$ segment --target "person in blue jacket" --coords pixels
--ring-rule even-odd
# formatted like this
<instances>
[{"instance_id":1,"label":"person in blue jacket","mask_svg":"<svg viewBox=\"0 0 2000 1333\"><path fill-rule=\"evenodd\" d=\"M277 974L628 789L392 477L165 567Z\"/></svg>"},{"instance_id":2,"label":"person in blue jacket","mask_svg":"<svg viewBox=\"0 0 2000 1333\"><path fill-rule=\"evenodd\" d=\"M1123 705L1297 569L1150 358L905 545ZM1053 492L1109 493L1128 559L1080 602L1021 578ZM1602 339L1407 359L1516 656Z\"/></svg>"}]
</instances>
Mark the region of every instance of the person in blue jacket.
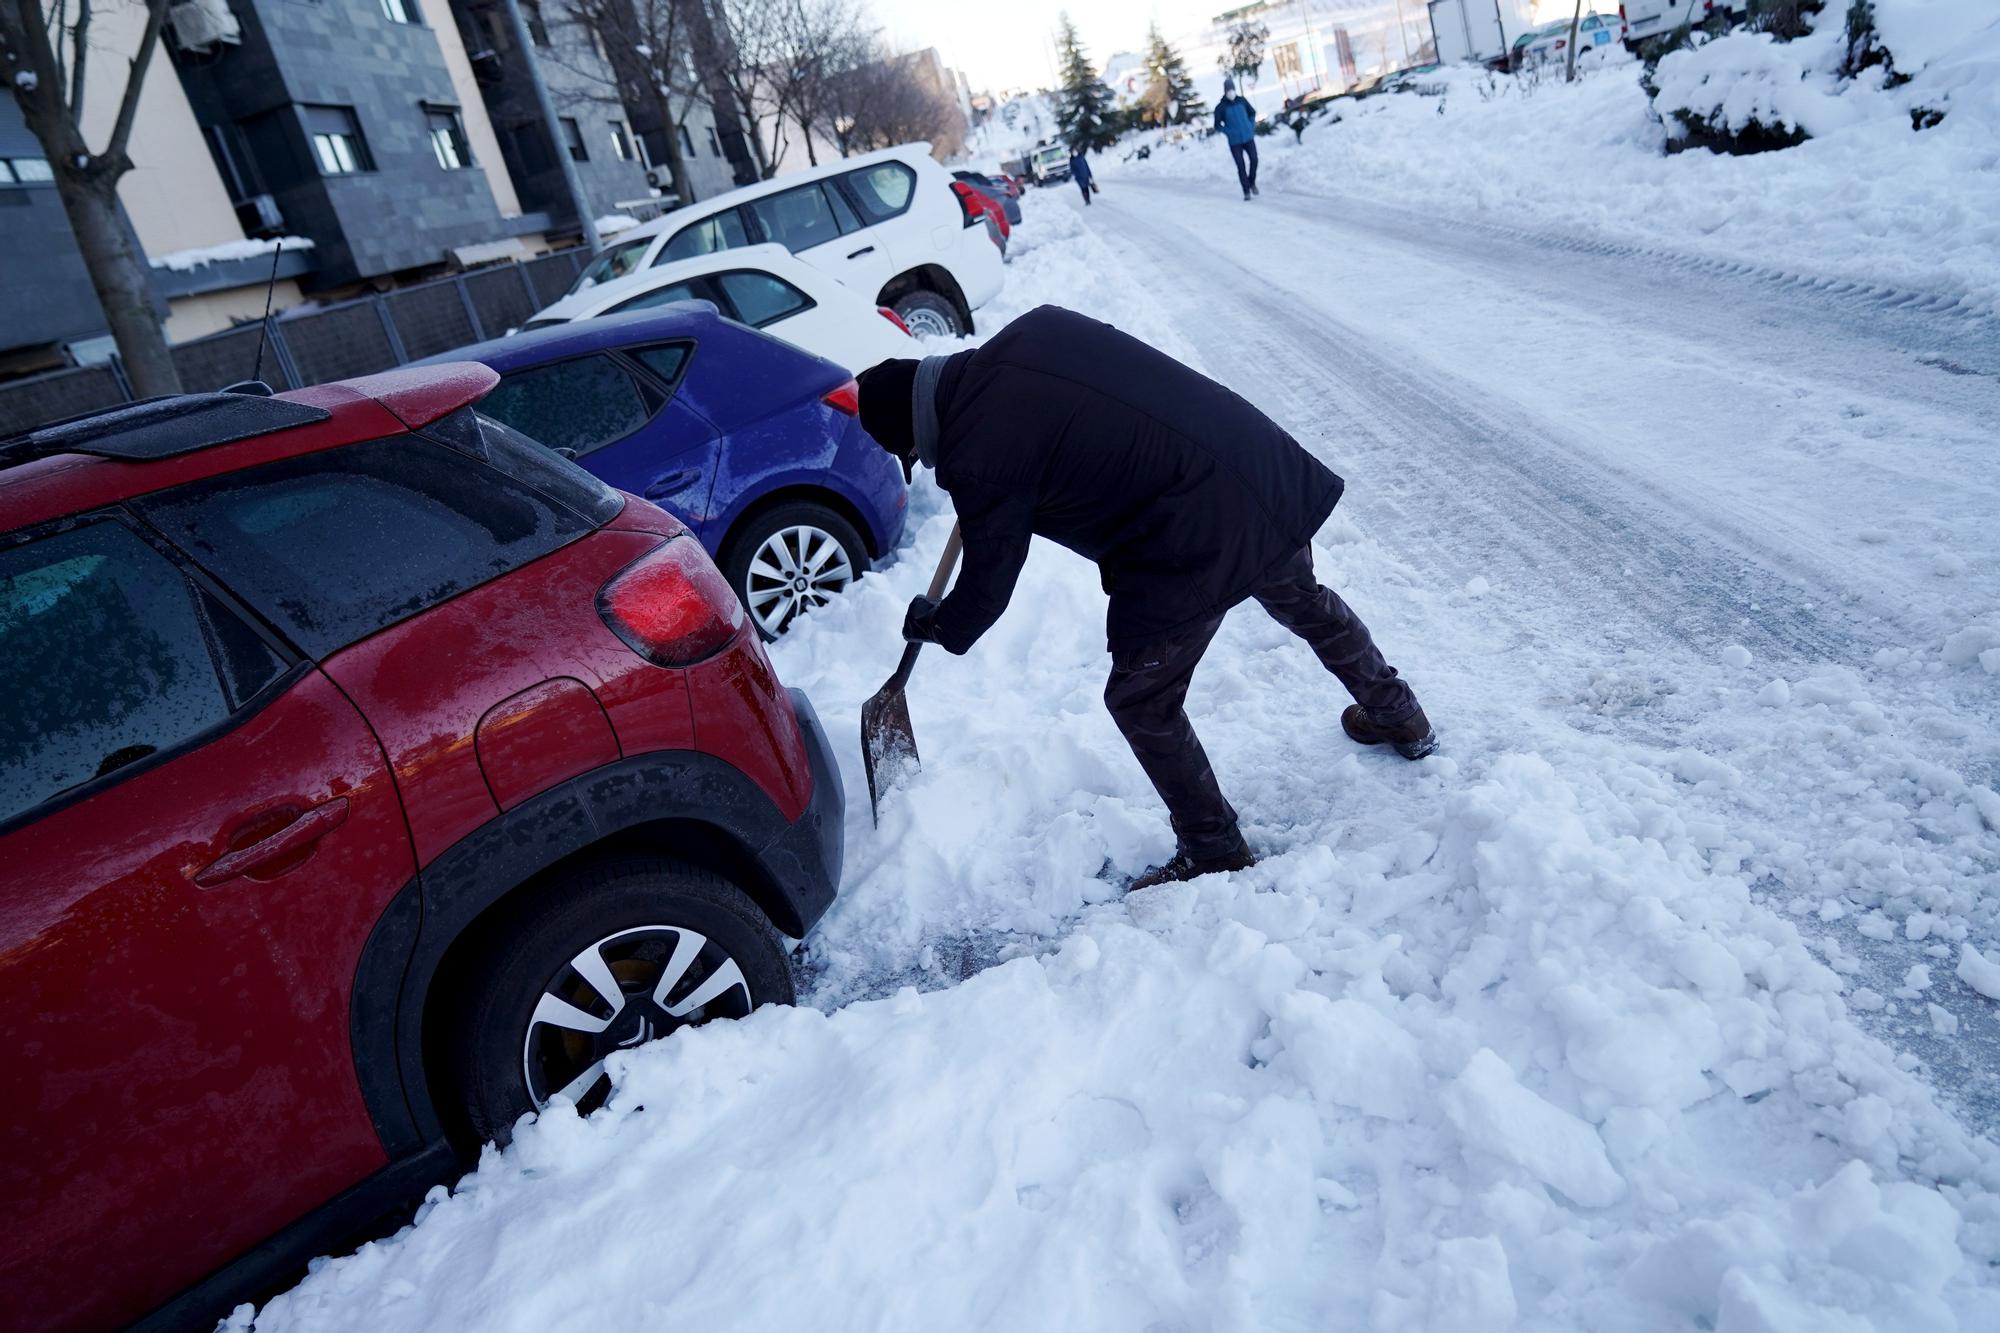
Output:
<instances>
[{"instance_id":1,"label":"person in blue jacket","mask_svg":"<svg viewBox=\"0 0 2000 1333\"><path fill-rule=\"evenodd\" d=\"M1224 95L1214 110L1214 128L1226 137L1246 202L1257 192L1258 155L1255 140L1256 113L1248 100L1237 93L1234 77L1224 79L1223 89Z\"/></svg>"},{"instance_id":2,"label":"person in blue jacket","mask_svg":"<svg viewBox=\"0 0 2000 1333\"><path fill-rule=\"evenodd\" d=\"M1092 175L1085 152L1080 148L1073 148L1069 163L1070 173L1080 188L1086 205L1092 203L1093 183Z\"/></svg>"}]
</instances>

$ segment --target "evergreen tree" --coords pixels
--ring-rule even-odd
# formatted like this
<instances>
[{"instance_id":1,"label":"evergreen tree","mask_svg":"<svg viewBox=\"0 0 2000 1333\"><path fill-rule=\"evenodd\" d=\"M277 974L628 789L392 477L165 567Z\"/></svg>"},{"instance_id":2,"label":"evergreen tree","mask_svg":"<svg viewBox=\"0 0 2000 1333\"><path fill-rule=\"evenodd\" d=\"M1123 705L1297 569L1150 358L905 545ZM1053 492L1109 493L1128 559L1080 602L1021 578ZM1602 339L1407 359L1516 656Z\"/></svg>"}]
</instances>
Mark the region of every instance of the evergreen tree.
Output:
<instances>
[{"instance_id":1,"label":"evergreen tree","mask_svg":"<svg viewBox=\"0 0 2000 1333\"><path fill-rule=\"evenodd\" d=\"M1144 103L1154 124L1162 125L1198 122L1207 110L1181 55L1161 34L1156 23L1149 29L1147 58L1149 81Z\"/></svg>"},{"instance_id":2,"label":"evergreen tree","mask_svg":"<svg viewBox=\"0 0 2000 1333\"><path fill-rule=\"evenodd\" d=\"M1118 137L1113 91L1102 82L1085 52L1074 25L1065 11L1060 15L1059 52L1061 84L1056 93L1056 117L1063 140L1075 151L1094 151L1109 147Z\"/></svg>"}]
</instances>

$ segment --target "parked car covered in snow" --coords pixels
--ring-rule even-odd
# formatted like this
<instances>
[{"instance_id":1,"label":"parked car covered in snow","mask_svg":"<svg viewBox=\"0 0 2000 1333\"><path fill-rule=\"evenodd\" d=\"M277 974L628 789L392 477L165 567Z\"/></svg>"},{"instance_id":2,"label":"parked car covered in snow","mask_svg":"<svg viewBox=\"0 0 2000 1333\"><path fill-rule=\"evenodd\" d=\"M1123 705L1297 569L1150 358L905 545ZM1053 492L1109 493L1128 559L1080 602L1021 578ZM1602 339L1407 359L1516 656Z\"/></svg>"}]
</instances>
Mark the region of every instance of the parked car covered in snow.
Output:
<instances>
[{"instance_id":1,"label":"parked car covered in snow","mask_svg":"<svg viewBox=\"0 0 2000 1333\"><path fill-rule=\"evenodd\" d=\"M724 315L857 372L886 359L919 355L906 324L890 309L876 305L821 270L799 260L779 245L760 244L652 267L571 294L535 315L522 328L531 330L598 316L654 308L693 299L710 302Z\"/></svg>"},{"instance_id":2,"label":"parked car covered in snow","mask_svg":"<svg viewBox=\"0 0 2000 1333\"><path fill-rule=\"evenodd\" d=\"M983 229L983 207L968 202L925 143L913 143L850 158L714 196L617 235L581 273L570 294L662 264L764 242L778 243L877 304L892 309L915 331L947 337L973 332L973 312L997 295L1005 281L1002 257Z\"/></svg>"}]
</instances>

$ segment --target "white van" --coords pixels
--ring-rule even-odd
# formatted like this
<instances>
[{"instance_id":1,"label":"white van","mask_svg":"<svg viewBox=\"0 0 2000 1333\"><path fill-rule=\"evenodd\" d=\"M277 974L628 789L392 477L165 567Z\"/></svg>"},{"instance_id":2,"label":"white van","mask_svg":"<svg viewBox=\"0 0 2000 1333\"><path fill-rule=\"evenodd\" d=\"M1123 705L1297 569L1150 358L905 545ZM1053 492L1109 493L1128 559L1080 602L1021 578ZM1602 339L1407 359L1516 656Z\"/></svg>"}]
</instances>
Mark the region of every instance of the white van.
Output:
<instances>
[{"instance_id":1,"label":"white van","mask_svg":"<svg viewBox=\"0 0 2000 1333\"><path fill-rule=\"evenodd\" d=\"M842 160L705 199L615 236L583 272L570 293L629 276L649 267L758 243L776 242L877 305L893 310L914 333L954 337L973 332L972 312L996 296L1003 285L1003 257L980 217L966 208L949 173L932 158L928 143L914 143Z\"/></svg>"},{"instance_id":2,"label":"white van","mask_svg":"<svg viewBox=\"0 0 2000 1333\"><path fill-rule=\"evenodd\" d=\"M1625 25L1624 43L1636 54L1640 44L1670 33L1684 24L1699 26L1715 11L1741 15L1746 9L1745 0L1627 0L1618 8Z\"/></svg>"}]
</instances>

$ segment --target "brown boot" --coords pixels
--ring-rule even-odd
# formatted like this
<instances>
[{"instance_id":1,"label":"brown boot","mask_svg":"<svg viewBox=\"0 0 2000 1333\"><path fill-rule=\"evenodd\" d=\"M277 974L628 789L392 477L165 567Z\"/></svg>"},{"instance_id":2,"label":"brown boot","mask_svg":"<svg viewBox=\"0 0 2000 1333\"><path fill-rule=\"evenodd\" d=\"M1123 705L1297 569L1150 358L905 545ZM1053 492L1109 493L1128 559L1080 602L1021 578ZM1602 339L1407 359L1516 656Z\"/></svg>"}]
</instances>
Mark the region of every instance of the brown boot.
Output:
<instances>
[{"instance_id":1,"label":"brown boot","mask_svg":"<svg viewBox=\"0 0 2000 1333\"><path fill-rule=\"evenodd\" d=\"M1240 842L1235 850L1216 857L1197 860L1182 848L1164 865L1150 868L1130 882L1128 892L1154 887L1164 884L1187 881L1208 874L1248 869L1257 863L1247 844Z\"/></svg>"},{"instance_id":2,"label":"brown boot","mask_svg":"<svg viewBox=\"0 0 2000 1333\"><path fill-rule=\"evenodd\" d=\"M1421 759L1436 750L1439 741L1421 708L1401 722L1386 726L1372 721L1359 704L1347 707L1340 718L1343 729L1350 738L1363 745L1391 744L1400 755L1411 760Z\"/></svg>"}]
</instances>

